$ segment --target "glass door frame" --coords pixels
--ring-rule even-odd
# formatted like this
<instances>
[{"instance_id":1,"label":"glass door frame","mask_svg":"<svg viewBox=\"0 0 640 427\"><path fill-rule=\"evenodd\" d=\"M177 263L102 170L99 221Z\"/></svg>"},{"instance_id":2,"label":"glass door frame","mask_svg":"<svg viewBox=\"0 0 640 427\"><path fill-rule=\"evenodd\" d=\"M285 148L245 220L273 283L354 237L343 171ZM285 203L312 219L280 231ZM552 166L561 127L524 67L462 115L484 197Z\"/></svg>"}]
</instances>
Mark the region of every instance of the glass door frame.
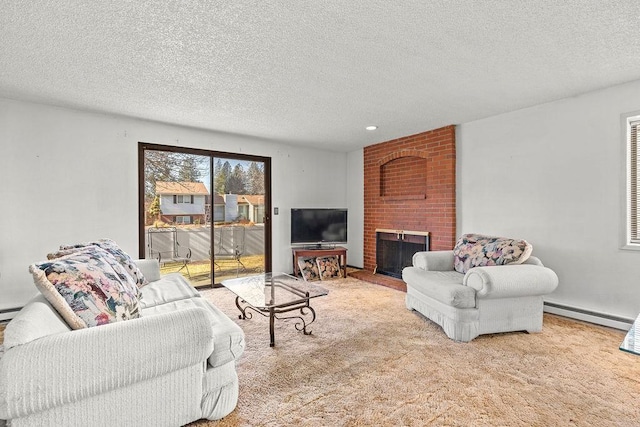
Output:
<instances>
[{"instance_id":1,"label":"glass door frame","mask_svg":"<svg viewBox=\"0 0 640 427\"><path fill-rule=\"evenodd\" d=\"M260 162L264 164L265 206L264 211L264 240L265 272L272 272L272 231L271 214L272 210L271 187L271 157L267 157L245 154L183 147L143 142L138 142L138 222L139 258L144 259L146 255L145 228L145 151L149 150L158 151L174 152L209 157L210 169L210 184L212 205L211 210L211 221L210 244L214 242L213 210L214 168L214 160L218 158L246 161ZM214 259L213 254L210 260L212 273L214 272ZM212 274L212 281L210 285L201 286L215 286L214 280L215 274Z\"/></svg>"}]
</instances>

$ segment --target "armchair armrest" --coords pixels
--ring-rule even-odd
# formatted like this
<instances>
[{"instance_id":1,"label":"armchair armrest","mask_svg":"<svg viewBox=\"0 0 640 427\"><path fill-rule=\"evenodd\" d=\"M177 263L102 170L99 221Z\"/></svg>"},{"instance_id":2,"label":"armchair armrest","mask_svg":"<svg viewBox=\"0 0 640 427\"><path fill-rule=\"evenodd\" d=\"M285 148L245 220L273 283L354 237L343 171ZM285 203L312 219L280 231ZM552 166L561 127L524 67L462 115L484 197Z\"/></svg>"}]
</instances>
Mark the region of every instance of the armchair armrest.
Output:
<instances>
[{"instance_id":1,"label":"armchair armrest","mask_svg":"<svg viewBox=\"0 0 640 427\"><path fill-rule=\"evenodd\" d=\"M528 265L533 265L544 266L540 259L532 255L523 262L523 264Z\"/></svg>"},{"instance_id":2,"label":"armchair armrest","mask_svg":"<svg viewBox=\"0 0 640 427\"><path fill-rule=\"evenodd\" d=\"M452 249L447 251L434 251L418 252L413 255L412 262L413 266L428 271L450 271L454 270L454 257Z\"/></svg>"},{"instance_id":3,"label":"armchair armrest","mask_svg":"<svg viewBox=\"0 0 640 427\"><path fill-rule=\"evenodd\" d=\"M11 419L42 411L156 377L200 363L204 364L213 349L213 336L208 312L200 307L183 310L48 336L8 350L0 360L0 419Z\"/></svg>"},{"instance_id":4,"label":"armchair armrest","mask_svg":"<svg viewBox=\"0 0 640 427\"><path fill-rule=\"evenodd\" d=\"M536 265L521 264L523 265L489 266L471 268L463 277L463 284L475 289L477 298L498 298L545 295L554 291L558 284L558 278L554 271L548 268Z\"/></svg>"}]
</instances>

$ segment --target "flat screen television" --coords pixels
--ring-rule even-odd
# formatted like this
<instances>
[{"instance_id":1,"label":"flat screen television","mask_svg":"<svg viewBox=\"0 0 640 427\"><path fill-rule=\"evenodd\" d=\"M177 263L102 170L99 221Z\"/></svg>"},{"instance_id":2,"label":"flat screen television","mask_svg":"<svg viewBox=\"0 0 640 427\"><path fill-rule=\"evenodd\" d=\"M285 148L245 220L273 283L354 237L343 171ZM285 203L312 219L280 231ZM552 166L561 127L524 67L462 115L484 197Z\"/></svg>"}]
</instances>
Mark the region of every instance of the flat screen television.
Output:
<instances>
[{"instance_id":1,"label":"flat screen television","mask_svg":"<svg viewBox=\"0 0 640 427\"><path fill-rule=\"evenodd\" d=\"M291 241L292 245L305 245L314 246L320 249L324 245L331 245L347 243L347 209L325 208L291 208Z\"/></svg>"}]
</instances>

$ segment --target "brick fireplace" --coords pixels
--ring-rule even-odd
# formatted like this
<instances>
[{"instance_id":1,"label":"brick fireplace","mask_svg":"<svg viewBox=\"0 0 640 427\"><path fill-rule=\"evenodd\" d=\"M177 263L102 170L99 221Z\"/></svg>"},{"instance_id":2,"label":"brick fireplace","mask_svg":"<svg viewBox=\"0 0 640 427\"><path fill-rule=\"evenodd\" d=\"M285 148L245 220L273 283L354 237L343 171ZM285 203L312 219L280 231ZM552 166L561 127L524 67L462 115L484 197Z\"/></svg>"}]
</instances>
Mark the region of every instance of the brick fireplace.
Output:
<instances>
[{"instance_id":1,"label":"brick fireplace","mask_svg":"<svg viewBox=\"0 0 640 427\"><path fill-rule=\"evenodd\" d=\"M369 146L364 149L364 269L373 272L376 267L376 229L409 230L429 232L430 250L441 250L452 249L455 243L456 210L455 199L455 178L456 170L455 147L455 126L451 125L441 128Z\"/></svg>"}]
</instances>

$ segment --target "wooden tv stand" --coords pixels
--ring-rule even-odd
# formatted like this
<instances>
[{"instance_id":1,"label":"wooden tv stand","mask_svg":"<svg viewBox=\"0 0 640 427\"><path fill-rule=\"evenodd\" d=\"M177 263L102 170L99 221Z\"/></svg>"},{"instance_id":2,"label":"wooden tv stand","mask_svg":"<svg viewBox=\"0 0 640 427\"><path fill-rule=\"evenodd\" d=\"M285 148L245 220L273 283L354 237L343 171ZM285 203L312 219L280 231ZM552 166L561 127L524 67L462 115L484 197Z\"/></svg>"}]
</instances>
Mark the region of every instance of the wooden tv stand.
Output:
<instances>
[{"instance_id":1,"label":"wooden tv stand","mask_svg":"<svg viewBox=\"0 0 640 427\"><path fill-rule=\"evenodd\" d=\"M343 271L343 277L347 278L347 249L343 247L325 248L318 249L312 248L294 248L292 250L294 273L296 277L300 274L298 262L298 258L303 257L320 257L336 255L339 257L339 262L340 266Z\"/></svg>"}]
</instances>

